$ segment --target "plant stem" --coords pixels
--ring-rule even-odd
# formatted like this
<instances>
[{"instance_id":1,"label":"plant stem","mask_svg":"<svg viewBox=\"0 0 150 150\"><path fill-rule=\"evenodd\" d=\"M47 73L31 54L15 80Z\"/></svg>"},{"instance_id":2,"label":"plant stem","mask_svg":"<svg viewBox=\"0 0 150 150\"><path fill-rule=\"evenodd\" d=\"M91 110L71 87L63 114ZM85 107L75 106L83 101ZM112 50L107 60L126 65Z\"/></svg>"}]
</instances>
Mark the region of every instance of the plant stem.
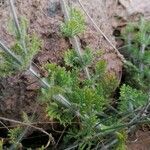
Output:
<instances>
[{"instance_id":1,"label":"plant stem","mask_svg":"<svg viewBox=\"0 0 150 150\"><path fill-rule=\"evenodd\" d=\"M144 44L141 45L141 50L142 56L144 56L146 45ZM140 70L142 73L144 69L144 65L141 61L140 66Z\"/></svg>"},{"instance_id":2,"label":"plant stem","mask_svg":"<svg viewBox=\"0 0 150 150\"><path fill-rule=\"evenodd\" d=\"M18 19L15 9L14 5L14 1L13 0L9 0L9 2L11 10L13 17L14 22L16 27L17 32L19 36L20 38L21 36L21 30Z\"/></svg>"},{"instance_id":3,"label":"plant stem","mask_svg":"<svg viewBox=\"0 0 150 150\"><path fill-rule=\"evenodd\" d=\"M132 131L135 127L135 122L136 124L139 123L143 123L150 122L149 120L147 121L140 121L136 121L138 117L138 120L140 120L141 116L142 117L144 116L142 114L149 108L150 104L150 95L149 98L148 104L145 105L143 109L141 109L141 111L129 122L129 126L132 126L127 130L127 134L131 132L131 129ZM117 143L119 141L116 139L112 141L105 146L106 149L108 149L113 145ZM103 150L102 148L101 150Z\"/></svg>"},{"instance_id":4,"label":"plant stem","mask_svg":"<svg viewBox=\"0 0 150 150\"><path fill-rule=\"evenodd\" d=\"M30 66L28 71L34 76L32 77L36 77L39 81L42 86L42 87L46 88L50 88L50 86L48 82L40 77L40 74L39 74L35 71L33 66L32 65Z\"/></svg>"},{"instance_id":5,"label":"plant stem","mask_svg":"<svg viewBox=\"0 0 150 150\"><path fill-rule=\"evenodd\" d=\"M79 40L77 36L72 36L74 37L70 38L69 39L74 49L80 58L82 62L82 52ZM61 0L61 5L65 20L67 21L70 20L70 16L69 13L68 9L67 5L68 7L66 0ZM92 80L91 79L88 67L84 67L84 71L86 75L88 80ZM94 88L94 85L91 86Z\"/></svg>"},{"instance_id":6,"label":"plant stem","mask_svg":"<svg viewBox=\"0 0 150 150\"><path fill-rule=\"evenodd\" d=\"M131 125L130 123L120 126L116 127L118 126L115 127L119 129L120 128L121 129L122 128L131 126L131 128L135 126L137 124L149 123L150 121L149 120L145 121L147 120L143 121L141 121L133 122ZM100 149L101 150L107 149L105 150L111 149L109 148L118 142L118 139L114 139L116 140L111 140L108 144L104 145L103 144L103 148L101 147L99 147ZM102 136L105 135L113 133L117 132L115 131L117 130L112 130L114 131L103 133L101 133ZM131 131L127 130L127 134Z\"/></svg>"}]
</instances>

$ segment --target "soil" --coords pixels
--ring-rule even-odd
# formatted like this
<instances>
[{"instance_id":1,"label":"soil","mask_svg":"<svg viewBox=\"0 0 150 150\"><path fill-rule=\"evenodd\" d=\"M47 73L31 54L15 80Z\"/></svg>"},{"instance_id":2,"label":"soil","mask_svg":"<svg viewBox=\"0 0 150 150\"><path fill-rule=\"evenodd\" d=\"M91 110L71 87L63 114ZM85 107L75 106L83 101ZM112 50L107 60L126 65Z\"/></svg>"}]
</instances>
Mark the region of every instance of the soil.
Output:
<instances>
[{"instance_id":1,"label":"soil","mask_svg":"<svg viewBox=\"0 0 150 150\"><path fill-rule=\"evenodd\" d=\"M135 137L132 136L133 138L130 137L130 141L129 139L130 142L128 142L128 150L149 150L150 148L150 131L145 131L139 130L135 133L137 134L133 136Z\"/></svg>"},{"instance_id":2,"label":"soil","mask_svg":"<svg viewBox=\"0 0 150 150\"><path fill-rule=\"evenodd\" d=\"M64 19L61 11L60 6L59 0L28 0L24 1L20 0L16 0L15 2L18 14L21 16L25 16L29 22L30 25L28 31L30 33L35 33L42 39L43 43L41 47L40 52L34 57L34 62L40 67L47 62L61 63L64 52L71 46L68 40L63 38L59 31L60 26ZM22 120L22 112L26 112L28 116L34 116L34 122L40 122L51 121L45 117L44 107L39 104L39 102L37 106L38 98L38 92L40 88L38 84L33 78L26 75L26 73L22 73L8 78L0 78L0 116L17 120ZM113 34L115 29L125 26L126 22L130 18L130 14L127 16L126 8L121 2L112 0L101 0L103 1L95 0L81 0L89 13L96 22L101 29L109 39L116 47L117 43ZM103 59L107 60L108 64L107 68L110 72L114 72L119 80L122 74L122 64L120 59L118 58L113 49L103 37L94 29L92 25L87 18L87 28L85 32L80 36L80 40L83 45L89 46L95 51L101 50L104 51ZM9 8L8 1L4 1L0 0L0 38L10 47L13 43L14 39L8 30L8 24L10 21L10 16L11 16ZM76 0L73 0L70 5L80 8ZM47 130L50 126L44 125L46 126L41 126ZM4 122L8 125L13 125L12 123ZM133 149L132 148L132 144L129 144L129 148ZM135 14L131 16L134 18Z\"/></svg>"}]
</instances>

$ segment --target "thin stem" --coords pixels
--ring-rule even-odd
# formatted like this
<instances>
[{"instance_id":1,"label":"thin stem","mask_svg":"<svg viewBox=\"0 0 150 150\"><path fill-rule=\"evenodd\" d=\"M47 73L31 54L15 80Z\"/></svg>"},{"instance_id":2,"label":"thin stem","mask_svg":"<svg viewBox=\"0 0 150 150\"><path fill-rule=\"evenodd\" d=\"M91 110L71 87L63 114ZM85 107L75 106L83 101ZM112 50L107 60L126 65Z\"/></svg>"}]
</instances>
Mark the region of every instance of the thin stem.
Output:
<instances>
[{"instance_id":1,"label":"thin stem","mask_svg":"<svg viewBox=\"0 0 150 150\"><path fill-rule=\"evenodd\" d=\"M112 141L108 144L104 146L105 147L99 150L104 150L104 148L107 150L113 145L117 143L119 141L116 139Z\"/></svg>"},{"instance_id":2,"label":"thin stem","mask_svg":"<svg viewBox=\"0 0 150 150\"><path fill-rule=\"evenodd\" d=\"M131 33L130 32L127 36L127 40L129 52L131 49L131 39L132 41L131 37Z\"/></svg>"},{"instance_id":3,"label":"thin stem","mask_svg":"<svg viewBox=\"0 0 150 150\"><path fill-rule=\"evenodd\" d=\"M10 131L8 127L1 121L0 120L0 124L2 124L6 130L7 129L9 131Z\"/></svg>"},{"instance_id":4,"label":"thin stem","mask_svg":"<svg viewBox=\"0 0 150 150\"><path fill-rule=\"evenodd\" d=\"M67 8L68 4L67 2L69 1L65 0L62 0L60 1L62 10L63 11L65 20L70 20L70 14L69 16L68 6Z\"/></svg>"},{"instance_id":5,"label":"thin stem","mask_svg":"<svg viewBox=\"0 0 150 150\"><path fill-rule=\"evenodd\" d=\"M144 123L149 122L149 120L147 121L136 121L138 117L138 120L140 120L139 116L140 118L140 116L143 117L142 113L143 114L146 110L147 112L148 107L149 109L150 103L150 98L149 96L149 100L148 104L146 104L144 108L129 122L129 126L131 126L127 131L127 133L130 133L132 129L133 130L135 127L135 122L138 123ZM107 150L109 147L110 149L110 147L118 142L118 140L116 139L112 141L105 146Z\"/></svg>"},{"instance_id":6,"label":"thin stem","mask_svg":"<svg viewBox=\"0 0 150 150\"><path fill-rule=\"evenodd\" d=\"M142 57L144 55L146 46L145 44L142 44L141 49ZM144 65L141 61L140 67L140 71L143 72L144 68Z\"/></svg>"},{"instance_id":7,"label":"thin stem","mask_svg":"<svg viewBox=\"0 0 150 150\"><path fill-rule=\"evenodd\" d=\"M126 127L130 127L131 126L131 128L137 124L149 123L150 121L149 120L146 120L142 121L138 121L134 122L131 124L130 123L119 126L116 126L116 129L118 128L119 129ZM107 144L102 146L104 147L99 150L104 150L104 148L107 150L107 149L111 149L109 148L111 147L118 142L118 139L114 139L116 140L112 140ZM104 133L106 132L96 135L99 136L101 136L99 135L103 136L108 134L115 133L116 130L113 130L110 132L108 132ZM127 130L127 134L131 131Z\"/></svg>"},{"instance_id":8,"label":"thin stem","mask_svg":"<svg viewBox=\"0 0 150 150\"><path fill-rule=\"evenodd\" d=\"M21 132L21 134L17 140L16 144L19 144L22 139L29 129L31 127L27 126L23 132L22 134ZM30 123L33 121L34 117L35 114L37 110L38 104L36 102L35 107L35 108L32 116L29 123L32 125L34 124ZM10 150L13 150L14 148L14 143L10 148Z\"/></svg>"},{"instance_id":9,"label":"thin stem","mask_svg":"<svg viewBox=\"0 0 150 150\"><path fill-rule=\"evenodd\" d=\"M14 1L13 0L9 0L9 2L11 10L13 17L16 28L17 32L19 36L20 38L21 36L21 30L18 19L15 9L14 5Z\"/></svg>"},{"instance_id":10,"label":"thin stem","mask_svg":"<svg viewBox=\"0 0 150 150\"><path fill-rule=\"evenodd\" d=\"M149 107L150 105L150 97L149 95L149 99L145 106L141 109L141 111L129 122L131 123L138 119L139 117L139 120L142 116L143 118L143 113L145 113Z\"/></svg>"},{"instance_id":11,"label":"thin stem","mask_svg":"<svg viewBox=\"0 0 150 150\"><path fill-rule=\"evenodd\" d=\"M77 145L73 145L63 150L71 150L77 148L79 144L75 144Z\"/></svg>"},{"instance_id":12,"label":"thin stem","mask_svg":"<svg viewBox=\"0 0 150 150\"><path fill-rule=\"evenodd\" d=\"M6 46L5 45L5 44L0 41L0 46L2 50L13 58L18 64L22 64L22 61L19 59L21 58L19 58Z\"/></svg>"},{"instance_id":13,"label":"thin stem","mask_svg":"<svg viewBox=\"0 0 150 150\"><path fill-rule=\"evenodd\" d=\"M37 78L42 86L42 87L46 88L50 88L50 84L45 80L40 77L40 74L39 74L35 71L33 66L32 65L28 68L30 69L28 70L33 76Z\"/></svg>"},{"instance_id":14,"label":"thin stem","mask_svg":"<svg viewBox=\"0 0 150 150\"><path fill-rule=\"evenodd\" d=\"M27 51L25 41L23 36L22 35L21 29L19 23L17 15L14 4L14 1L13 0L9 0L9 2L11 10L13 17L13 18L17 32L18 35L21 41L22 46L25 53L26 55L27 53Z\"/></svg>"},{"instance_id":15,"label":"thin stem","mask_svg":"<svg viewBox=\"0 0 150 150\"><path fill-rule=\"evenodd\" d=\"M60 136L55 146L56 149L63 136L65 132L66 128L67 127L65 127Z\"/></svg>"}]
</instances>

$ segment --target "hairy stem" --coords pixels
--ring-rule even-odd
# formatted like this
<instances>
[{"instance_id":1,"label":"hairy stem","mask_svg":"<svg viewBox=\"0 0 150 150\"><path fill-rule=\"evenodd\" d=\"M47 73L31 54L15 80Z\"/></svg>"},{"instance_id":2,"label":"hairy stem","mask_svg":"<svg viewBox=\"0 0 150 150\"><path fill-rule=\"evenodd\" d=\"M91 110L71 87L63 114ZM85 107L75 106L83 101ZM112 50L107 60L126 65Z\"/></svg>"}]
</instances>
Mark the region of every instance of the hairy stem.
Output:
<instances>
[{"instance_id":1,"label":"hairy stem","mask_svg":"<svg viewBox=\"0 0 150 150\"><path fill-rule=\"evenodd\" d=\"M13 18L17 32L18 35L21 41L22 46L25 53L26 55L27 53L27 51L25 41L23 36L22 35L21 29L19 23L17 15L14 4L14 1L13 0L9 0L9 2L11 10L13 17Z\"/></svg>"},{"instance_id":2,"label":"hairy stem","mask_svg":"<svg viewBox=\"0 0 150 150\"><path fill-rule=\"evenodd\" d=\"M0 46L2 50L13 58L17 63L21 65L22 63L23 62L19 59L21 58L19 58L6 46L5 45L1 40L0 42Z\"/></svg>"}]
</instances>

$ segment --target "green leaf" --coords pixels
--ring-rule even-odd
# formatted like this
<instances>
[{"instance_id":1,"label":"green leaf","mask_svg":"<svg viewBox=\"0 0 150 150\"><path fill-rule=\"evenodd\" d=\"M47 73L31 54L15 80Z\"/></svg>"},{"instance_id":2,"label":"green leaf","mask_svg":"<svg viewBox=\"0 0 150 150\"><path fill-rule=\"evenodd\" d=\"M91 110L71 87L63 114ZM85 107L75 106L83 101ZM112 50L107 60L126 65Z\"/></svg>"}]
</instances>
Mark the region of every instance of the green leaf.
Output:
<instances>
[{"instance_id":1,"label":"green leaf","mask_svg":"<svg viewBox=\"0 0 150 150\"><path fill-rule=\"evenodd\" d=\"M61 30L62 34L66 37L72 37L78 34L83 32L85 28L85 21L83 16L80 11L79 11L75 9L71 9L70 12L70 19L71 20L67 21L61 25Z\"/></svg>"},{"instance_id":2,"label":"green leaf","mask_svg":"<svg viewBox=\"0 0 150 150\"><path fill-rule=\"evenodd\" d=\"M73 114L69 112L71 111L68 109L66 109L58 105L57 103L53 102L49 104L48 103L46 111L47 113L47 117L48 115L51 119L55 119L59 120L59 123L65 126L68 124L71 124L71 122L73 119Z\"/></svg>"},{"instance_id":3,"label":"green leaf","mask_svg":"<svg viewBox=\"0 0 150 150\"><path fill-rule=\"evenodd\" d=\"M116 132L116 134L118 141L116 148L116 150L127 150L126 142L127 140L127 136L125 132Z\"/></svg>"},{"instance_id":4,"label":"green leaf","mask_svg":"<svg viewBox=\"0 0 150 150\"><path fill-rule=\"evenodd\" d=\"M92 64L93 58L94 57L93 54L92 50L89 48L85 48L81 57L79 57L77 53L73 50L72 49L67 51L66 53L65 51L64 60L66 65L71 67L75 69L82 69Z\"/></svg>"}]
</instances>

